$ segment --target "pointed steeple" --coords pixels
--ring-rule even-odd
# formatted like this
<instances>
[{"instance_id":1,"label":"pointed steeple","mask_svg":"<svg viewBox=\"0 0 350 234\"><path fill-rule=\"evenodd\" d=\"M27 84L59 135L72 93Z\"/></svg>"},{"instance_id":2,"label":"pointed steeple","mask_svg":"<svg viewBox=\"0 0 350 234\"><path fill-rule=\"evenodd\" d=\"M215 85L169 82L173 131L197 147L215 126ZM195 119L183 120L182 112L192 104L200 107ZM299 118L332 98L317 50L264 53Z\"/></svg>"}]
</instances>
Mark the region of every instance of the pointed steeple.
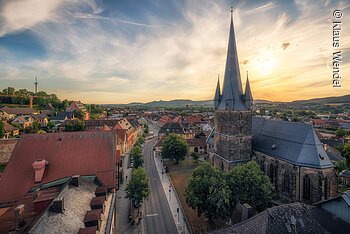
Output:
<instances>
[{"instance_id":1,"label":"pointed steeple","mask_svg":"<svg viewBox=\"0 0 350 234\"><path fill-rule=\"evenodd\" d=\"M253 103L253 99L251 91L250 86L248 75L248 70L247 72L247 77L245 91L245 95L243 96L245 96L244 100L247 108L250 109L251 109Z\"/></svg>"},{"instance_id":2,"label":"pointed steeple","mask_svg":"<svg viewBox=\"0 0 350 234\"><path fill-rule=\"evenodd\" d=\"M220 104L218 108L220 110L247 110L245 103L244 105L242 87L240 73L237 51L235 36L233 21L233 10L231 7L231 18L229 38L227 57L225 71L224 81L223 86L223 90Z\"/></svg>"},{"instance_id":3,"label":"pointed steeple","mask_svg":"<svg viewBox=\"0 0 350 234\"><path fill-rule=\"evenodd\" d=\"M218 73L218 78L217 85L214 97L214 108L217 109L220 103L221 99L221 95L220 84L219 79L219 75Z\"/></svg>"}]
</instances>

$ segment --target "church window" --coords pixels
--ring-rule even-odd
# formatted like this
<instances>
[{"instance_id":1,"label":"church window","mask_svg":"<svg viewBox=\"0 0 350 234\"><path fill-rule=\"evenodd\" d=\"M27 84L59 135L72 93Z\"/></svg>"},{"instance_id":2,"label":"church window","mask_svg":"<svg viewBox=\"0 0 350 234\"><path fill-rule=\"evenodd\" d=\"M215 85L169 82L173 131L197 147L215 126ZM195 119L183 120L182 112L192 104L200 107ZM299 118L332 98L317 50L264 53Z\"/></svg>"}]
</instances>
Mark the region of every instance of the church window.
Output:
<instances>
[{"instance_id":1,"label":"church window","mask_svg":"<svg viewBox=\"0 0 350 234\"><path fill-rule=\"evenodd\" d=\"M283 192L288 193L290 192L290 186L289 188L290 184L290 179L289 174L286 170L283 176Z\"/></svg>"},{"instance_id":2,"label":"church window","mask_svg":"<svg viewBox=\"0 0 350 234\"><path fill-rule=\"evenodd\" d=\"M269 174L270 180L273 185L275 185L276 173L276 168L272 163L270 166Z\"/></svg>"},{"instance_id":3,"label":"church window","mask_svg":"<svg viewBox=\"0 0 350 234\"><path fill-rule=\"evenodd\" d=\"M310 200L311 189L310 188L310 177L307 175L305 175L303 179L303 198L307 200Z\"/></svg>"},{"instance_id":4,"label":"church window","mask_svg":"<svg viewBox=\"0 0 350 234\"><path fill-rule=\"evenodd\" d=\"M328 177L325 177L324 184L324 199L328 199L329 190L328 192L329 189L328 182Z\"/></svg>"}]
</instances>

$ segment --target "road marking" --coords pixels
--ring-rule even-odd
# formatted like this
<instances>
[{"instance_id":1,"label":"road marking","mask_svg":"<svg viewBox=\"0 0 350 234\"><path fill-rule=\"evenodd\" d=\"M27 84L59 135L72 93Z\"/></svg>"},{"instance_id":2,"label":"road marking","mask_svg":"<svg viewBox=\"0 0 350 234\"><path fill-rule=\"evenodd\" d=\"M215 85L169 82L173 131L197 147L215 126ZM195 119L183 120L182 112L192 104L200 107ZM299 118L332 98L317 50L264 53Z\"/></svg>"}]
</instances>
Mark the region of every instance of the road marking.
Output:
<instances>
[{"instance_id":1,"label":"road marking","mask_svg":"<svg viewBox=\"0 0 350 234\"><path fill-rule=\"evenodd\" d=\"M145 216L147 217L158 216L158 214L156 213L152 214L149 214Z\"/></svg>"}]
</instances>

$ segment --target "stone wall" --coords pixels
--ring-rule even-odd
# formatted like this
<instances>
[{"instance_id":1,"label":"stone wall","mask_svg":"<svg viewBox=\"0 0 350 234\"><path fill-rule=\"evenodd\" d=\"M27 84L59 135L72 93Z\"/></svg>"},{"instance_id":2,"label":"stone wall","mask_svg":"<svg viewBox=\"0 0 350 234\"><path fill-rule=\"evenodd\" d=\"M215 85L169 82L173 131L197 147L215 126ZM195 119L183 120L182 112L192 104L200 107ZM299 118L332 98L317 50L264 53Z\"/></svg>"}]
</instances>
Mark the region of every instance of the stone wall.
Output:
<instances>
[{"instance_id":1,"label":"stone wall","mask_svg":"<svg viewBox=\"0 0 350 234\"><path fill-rule=\"evenodd\" d=\"M19 139L15 138L11 139L1 139L0 142L0 165L2 165L7 164L17 143Z\"/></svg>"},{"instance_id":2,"label":"stone wall","mask_svg":"<svg viewBox=\"0 0 350 234\"><path fill-rule=\"evenodd\" d=\"M333 168L320 169L314 168L295 166L287 162L264 154L260 152L254 151L253 154L253 158L260 166L263 171L270 177L270 181L274 184L277 197L284 202L294 202L298 201L306 203L313 203L333 197L337 195L337 186L335 173ZM310 199L305 199L303 190L304 184L304 177L307 175L310 179ZM287 184L290 189L284 189Z\"/></svg>"},{"instance_id":3,"label":"stone wall","mask_svg":"<svg viewBox=\"0 0 350 234\"><path fill-rule=\"evenodd\" d=\"M220 110L216 110L214 119L215 123L214 150L213 150L218 157L215 157L215 164L220 168L232 168L232 166L238 163L246 162L250 160L252 151L252 116L251 111L238 111L226 110L222 111ZM222 163L226 164L228 165L222 165Z\"/></svg>"}]
</instances>

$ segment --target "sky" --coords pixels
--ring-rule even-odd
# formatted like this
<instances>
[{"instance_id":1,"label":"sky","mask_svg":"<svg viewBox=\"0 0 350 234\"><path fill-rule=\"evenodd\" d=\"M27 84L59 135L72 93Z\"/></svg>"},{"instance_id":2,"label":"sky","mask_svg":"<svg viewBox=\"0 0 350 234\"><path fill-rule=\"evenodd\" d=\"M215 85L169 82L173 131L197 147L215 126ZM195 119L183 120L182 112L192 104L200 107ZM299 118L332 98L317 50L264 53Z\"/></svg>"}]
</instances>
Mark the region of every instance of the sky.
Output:
<instances>
[{"instance_id":1,"label":"sky","mask_svg":"<svg viewBox=\"0 0 350 234\"><path fill-rule=\"evenodd\" d=\"M57 0L53 1L31 0L0 0L0 89L11 86L17 89L24 88L34 90L34 80L37 75L39 83L39 90L57 94L59 98L98 104L140 102L179 99L208 100L213 98L218 75L222 83L224 72L228 41L230 17L230 6L234 8L233 15L242 81L244 90L247 70L254 99L263 99L275 101L290 101L320 97L345 95L350 93L350 1L320 0L270 1L198 0L112 0L108 1L92 0ZM332 54L337 50L342 50L342 61L340 70L342 88L332 88ZM340 48L332 48L333 10L339 10L343 13L340 36Z\"/></svg>"}]
</instances>

